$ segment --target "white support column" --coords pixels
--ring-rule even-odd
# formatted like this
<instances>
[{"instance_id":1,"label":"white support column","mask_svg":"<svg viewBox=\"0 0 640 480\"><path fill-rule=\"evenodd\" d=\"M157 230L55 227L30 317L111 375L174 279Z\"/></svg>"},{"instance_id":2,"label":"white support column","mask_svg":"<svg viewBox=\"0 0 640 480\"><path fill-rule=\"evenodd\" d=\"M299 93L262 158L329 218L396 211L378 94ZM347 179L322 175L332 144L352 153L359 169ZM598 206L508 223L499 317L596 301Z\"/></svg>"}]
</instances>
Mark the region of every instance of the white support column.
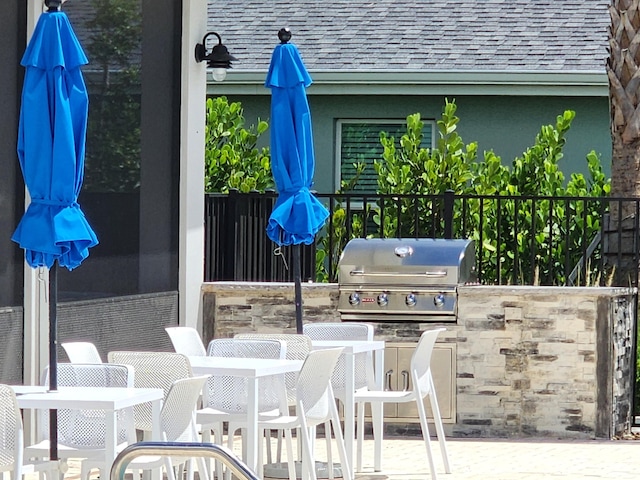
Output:
<instances>
[{"instance_id":1,"label":"white support column","mask_svg":"<svg viewBox=\"0 0 640 480\"><path fill-rule=\"evenodd\" d=\"M23 357L23 380L25 384L40 384L40 373L48 362L48 325L49 315L47 290L48 282L48 269L35 270L24 263L24 274L23 325L24 329L23 344L24 348ZM27 39L30 39L40 15L45 8L43 0L27 0ZM24 412L25 443L35 440L35 411L29 410ZM28 192L25 188L25 209L31 201Z\"/></svg>"},{"instance_id":2,"label":"white support column","mask_svg":"<svg viewBox=\"0 0 640 480\"><path fill-rule=\"evenodd\" d=\"M204 277L204 161L206 78L206 63L196 63L194 57L195 45L201 41L206 32L207 24L207 0L192 0L183 2L181 86L180 171L179 270L179 324L202 329L201 287Z\"/></svg>"}]
</instances>

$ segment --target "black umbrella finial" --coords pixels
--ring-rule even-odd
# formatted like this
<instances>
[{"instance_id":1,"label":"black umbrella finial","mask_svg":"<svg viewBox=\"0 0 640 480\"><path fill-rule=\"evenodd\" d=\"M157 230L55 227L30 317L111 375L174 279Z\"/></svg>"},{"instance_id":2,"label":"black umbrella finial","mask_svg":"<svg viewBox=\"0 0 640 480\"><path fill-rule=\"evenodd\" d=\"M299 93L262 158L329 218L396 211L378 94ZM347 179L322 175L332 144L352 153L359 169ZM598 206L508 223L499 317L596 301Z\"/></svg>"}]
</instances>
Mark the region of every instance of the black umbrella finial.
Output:
<instances>
[{"instance_id":1,"label":"black umbrella finial","mask_svg":"<svg viewBox=\"0 0 640 480\"><path fill-rule=\"evenodd\" d=\"M47 6L49 12L58 11L60 8L62 1L63 0L45 0L45 6Z\"/></svg>"},{"instance_id":2,"label":"black umbrella finial","mask_svg":"<svg viewBox=\"0 0 640 480\"><path fill-rule=\"evenodd\" d=\"M280 29L278 33L278 37L283 45L286 43L291 39L292 35L292 34L289 28L284 27Z\"/></svg>"}]
</instances>

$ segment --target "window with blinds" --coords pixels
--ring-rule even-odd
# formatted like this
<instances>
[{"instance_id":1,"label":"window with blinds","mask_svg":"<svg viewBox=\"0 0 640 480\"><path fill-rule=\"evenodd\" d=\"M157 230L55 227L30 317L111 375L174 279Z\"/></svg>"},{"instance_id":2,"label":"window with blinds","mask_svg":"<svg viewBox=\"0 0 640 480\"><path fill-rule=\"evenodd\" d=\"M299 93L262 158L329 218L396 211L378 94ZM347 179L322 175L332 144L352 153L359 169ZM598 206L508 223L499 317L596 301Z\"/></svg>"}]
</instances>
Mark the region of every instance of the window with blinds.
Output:
<instances>
[{"instance_id":1,"label":"window with blinds","mask_svg":"<svg viewBox=\"0 0 640 480\"><path fill-rule=\"evenodd\" d=\"M383 130L388 136L394 137L397 146L402 135L406 133L406 120L368 120L338 120L337 129L337 146L340 169L340 178L337 182L352 180L356 174L355 164L364 163L365 167L354 188L344 193L375 193L377 189L377 176L374 166L374 160L382 160L383 147L380 142L380 134ZM431 148L433 141L434 126L432 122L424 121L422 147Z\"/></svg>"}]
</instances>

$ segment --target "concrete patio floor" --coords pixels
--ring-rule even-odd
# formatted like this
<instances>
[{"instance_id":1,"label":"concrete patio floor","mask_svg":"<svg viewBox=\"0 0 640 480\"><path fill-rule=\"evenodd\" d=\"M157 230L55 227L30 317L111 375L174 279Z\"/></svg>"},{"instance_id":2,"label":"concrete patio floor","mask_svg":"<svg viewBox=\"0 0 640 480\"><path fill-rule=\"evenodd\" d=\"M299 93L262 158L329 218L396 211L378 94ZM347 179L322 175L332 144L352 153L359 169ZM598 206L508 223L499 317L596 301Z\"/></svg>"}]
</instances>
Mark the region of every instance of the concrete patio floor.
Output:
<instances>
[{"instance_id":1,"label":"concrete patio floor","mask_svg":"<svg viewBox=\"0 0 640 480\"><path fill-rule=\"evenodd\" d=\"M437 440L432 441L438 477L443 480L538 480L545 479L582 480L589 479L634 480L640 478L640 440L635 439L619 440L573 440L545 438L513 439L451 439L447 441L452 474L445 474ZM356 480L421 480L430 478L424 445L421 437L388 437L383 442L382 472L373 472L373 440L365 440L363 462L365 472L356 474ZM65 478L71 480L79 480L79 463L70 461L70 469ZM324 441L316 443L318 458L324 458ZM95 473L91 480L98 478Z\"/></svg>"}]
</instances>

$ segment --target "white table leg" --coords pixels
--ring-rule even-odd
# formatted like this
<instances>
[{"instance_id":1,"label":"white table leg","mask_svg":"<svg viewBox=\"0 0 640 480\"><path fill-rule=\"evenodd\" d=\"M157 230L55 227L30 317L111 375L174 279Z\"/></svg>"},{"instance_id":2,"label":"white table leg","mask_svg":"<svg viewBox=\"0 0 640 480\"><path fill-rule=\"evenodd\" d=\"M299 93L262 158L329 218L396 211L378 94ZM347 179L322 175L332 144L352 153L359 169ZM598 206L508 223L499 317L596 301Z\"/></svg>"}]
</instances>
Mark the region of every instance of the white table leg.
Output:
<instances>
[{"instance_id":1,"label":"white table leg","mask_svg":"<svg viewBox=\"0 0 640 480\"><path fill-rule=\"evenodd\" d=\"M154 441L162 441L162 431L160 419L160 415L162 403L162 399L158 399L152 402L152 426L151 439ZM152 470L150 476L151 480L161 480L162 474L162 469L158 468Z\"/></svg>"},{"instance_id":2,"label":"white table leg","mask_svg":"<svg viewBox=\"0 0 640 480\"><path fill-rule=\"evenodd\" d=\"M353 472L352 466L355 465L354 458L355 423L355 407L354 403L355 385L355 354L349 353L345 353L346 374L345 387L344 423L345 427L344 437L346 456L349 463L347 467Z\"/></svg>"},{"instance_id":3,"label":"white table leg","mask_svg":"<svg viewBox=\"0 0 640 480\"><path fill-rule=\"evenodd\" d=\"M372 421L377 423L373 426L375 431L380 432L379 435L375 436L374 447L374 471L381 471L381 453L383 430L384 426L383 417L384 413L382 403L378 402L374 402L372 405ZM375 378L376 388L383 391L384 373L384 349L375 350Z\"/></svg>"},{"instance_id":4,"label":"white table leg","mask_svg":"<svg viewBox=\"0 0 640 480\"><path fill-rule=\"evenodd\" d=\"M247 455L246 462L248 466L253 472L257 472L257 456L259 442L258 435L258 430L257 426L258 422L258 383L259 379L257 377L248 379L248 395L247 404L248 412L247 437L246 441L247 449Z\"/></svg>"},{"instance_id":5,"label":"white table leg","mask_svg":"<svg viewBox=\"0 0 640 480\"><path fill-rule=\"evenodd\" d=\"M106 471L101 472L101 476L107 477L110 472L112 464L116 457L116 450L118 437L117 418L116 410L105 410L105 463Z\"/></svg>"}]
</instances>

